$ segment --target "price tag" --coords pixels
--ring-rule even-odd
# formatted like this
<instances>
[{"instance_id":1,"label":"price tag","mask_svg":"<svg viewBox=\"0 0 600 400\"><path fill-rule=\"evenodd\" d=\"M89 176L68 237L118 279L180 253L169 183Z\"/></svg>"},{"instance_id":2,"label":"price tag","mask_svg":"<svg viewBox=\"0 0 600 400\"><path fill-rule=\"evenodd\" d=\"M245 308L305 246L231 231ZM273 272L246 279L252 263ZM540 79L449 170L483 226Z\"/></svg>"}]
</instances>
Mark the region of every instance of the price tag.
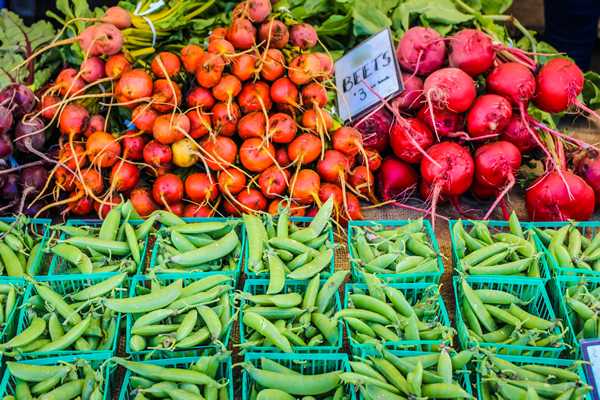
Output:
<instances>
[{"instance_id":1,"label":"price tag","mask_svg":"<svg viewBox=\"0 0 600 400\"><path fill-rule=\"evenodd\" d=\"M588 384L594 387L590 394L594 400L600 400L600 397L597 389L600 384L600 339L588 339L580 341L582 351L583 359L590 363L584 365L588 379Z\"/></svg>"},{"instance_id":2,"label":"price tag","mask_svg":"<svg viewBox=\"0 0 600 400\"><path fill-rule=\"evenodd\" d=\"M346 122L351 118L357 118L373 110L380 102L379 98L362 82L361 78L383 98L388 98L403 91L404 87L402 80L400 67L396 55L395 48L389 26L360 44L335 63L335 82L338 89L337 96L337 109L340 117Z\"/></svg>"}]
</instances>

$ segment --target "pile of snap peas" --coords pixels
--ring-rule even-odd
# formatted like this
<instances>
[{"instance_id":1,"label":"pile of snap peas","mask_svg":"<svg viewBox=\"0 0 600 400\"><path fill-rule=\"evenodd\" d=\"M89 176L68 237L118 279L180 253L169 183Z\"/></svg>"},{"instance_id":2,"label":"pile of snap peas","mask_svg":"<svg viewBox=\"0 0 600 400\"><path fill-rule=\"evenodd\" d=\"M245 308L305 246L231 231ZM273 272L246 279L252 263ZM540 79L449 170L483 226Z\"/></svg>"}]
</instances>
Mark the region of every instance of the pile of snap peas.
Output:
<instances>
[{"instance_id":1,"label":"pile of snap peas","mask_svg":"<svg viewBox=\"0 0 600 400\"><path fill-rule=\"evenodd\" d=\"M289 368L265 357L261 357L260 368L248 361L239 364L247 375L246 379L251 378L251 389L249 395L249 400L295 400L301 398L305 400L315 399L330 400L347 400L349 395L346 391L341 379L344 370L338 370L312 375L307 375Z\"/></svg>"},{"instance_id":2,"label":"pile of snap peas","mask_svg":"<svg viewBox=\"0 0 600 400\"><path fill-rule=\"evenodd\" d=\"M547 249L549 254L552 256L558 267L563 268L577 268L583 270L600 272L600 234L596 234L591 240L582 234L577 228L577 222L571 221L572 222L558 229L548 229L542 230L536 227L534 229L538 237Z\"/></svg>"},{"instance_id":3,"label":"pile of snap peas","mask_svg":"<svg viewBox=\"0 0 600 400\"><path fill-rule=\"evenodd\" d=\"M467 279L459 278L455 283L459 288L458 301L460 315L466 329L469 342L502 344L508 346L501 349L497 354L506 355L530 355L529 351L522 354L517 350L510 350L509 346L530 346L534 348L557 347L562 346L559 342L566 333L562 328L562 324L557 320L550 321L530 313L523 308L533 300L525 301L513 294L498 290L484 289L474 290L470 285ZM557 326L561 332L556 334Z\"/></svg>"},{"instance_id":4,"label":"pile of snap peas","mask_svg":"<svg viewBox=\"0 0 600 400\"><path fill-rule=\"evenodd\" d=\"M330 216L333 210L333 198L329 198L320 208L308 227L303 228L294 223L289 222L290 211L289 207L281 209L276 220L270 215L265 215L263 220L257 216L244 214L243 218L248 237L247 246L247 263L248 271L258 274L269 273L271 278L277 280L284 279L309 280L329 267L334 256L334 247L330 240L331 228Z\"/></svg>"},{"instance_id":5,"label":"pile of snap peas","mask_svg":"<svg viewBox=\"0 0 600 400\"><path fill-rule=\"evenodd\" d=\"M564 300L567 310L569 320L576 336L577 341L584 339L600 338L600 328L598 322L598 312L600 309L600 286L590 292L585 281L576 284L565 289L564 296Z\"/></svg>"},{"instance_id":6,"label":"pile of snap peas","mask_svg":"<svg viewBox=\"0 0 600 400\"><path fill-rule=\"evenodd\" d=\"M126 272L131 276L137 272L144 255L147 234L153 229L153 225L159 218L159 214L152 216L135 228L129 222L129 215L123 215L119 209L113 208L107 215L100 227L59 225L52 226L53 233L45 251L52 253L59 259L55 262L66 262L69 268L60 268L63 274L88 274L118 272ZM53 237L58 231L66 236L65 240L53 241Z\"/></svg>"},{"instance_id":7,"label":"pile of snap peas","mask_svg":"<svg viewBox=\"0 0 600 400\"><path fill-rule=\"evenodd\" d=\"M49 285L43 282L32 283L32 295L28 298L23 316L27 323L27 327L9 341L0 345L0 353L14 357L62 351L76 351L80 352L97 351L112 351L115 343L115 337L118 333L119 318L118 314L109 309L102 310L100 302L118 295L119 288L128 274L122 273L81 290L77 290L68 294L58 293Z\"/></svg>"},{"instance_id":8,"label":"pile of snap peas","mask_svg":"<svg viewBox=\"0 0 600 400\"><path fill-rule=\"evenodd\" d=\"M352 372L345 372L340 375L341 380L356 386L365 400L394 399L416 399L421 398L440 399L445 398L452 399L463 398L476 399L461 386L461 377L459 373L471 360L476 353L475 350L464 350L451 357L449 352L454 350L443 347L440 352L428 353L405 357L381 348L380 355L368 354L366 360L350 362ZM466 377L466 385L470 386L470 381Z\"/></svg>"},{"instance_id":9,"label":"pile of snap peas","mask_svg":"<svg viewBox=\"0 0 600 400\"><path fill-rule=\"evenodd\" d=\"M345 309L336 313L335 318L344 320L349 328L349 333L351 340L359 344L375 344L381 342L390 342L432 340L451 340L455 332L451 327L446 327L436 320L436 316L441 299L438 285L433 285L419 294L419 298L406 299L404 293L392 284L383 285L375 274L371 274L364 272L366 285L359 284L347 285L348 299ZM421 351L421 345L417 344L415 349Z\"/></svg>"},{"instance_id":10,"label":"pile of snap peas","mask_svg":"<svg viewBox=\"0 0 600 400\"><path fill-rule=\"evenodd\" d=\"M21 213L11 225L0 221L0 275L16 278L21 278L32 275L42 263L42 258L40 253L43 237L43 232L36 232L32 229L29 229L29 218Z\"/></svg>"},{"instance_id":11,"label":"pile of snap peas","mask_svg":"<svg viewBox=\"0 0 600 400\"><path fill-rule=\"evenodd\" d=\"M215 274L183 286L183 279L176 280L167 286L163 286L162 281L157 279L151 279L149 287L137 285L133 288L135 296L125 299L104 300L103 305L114 312L127 313L127 328L130 338L128 345L131 352L141 352L145 350L170 351L178 351L212 343L219 345L225 340L230 325L237 316L233 315L229 300L233 282L232 278L225 275Z\"/></svg>"},{"instance_id":12,"label":"pile of snap peas","mask_svg":"<svg viewBox=\"0 0 600 400\"><path fill-rule=\"evenodd\" d=\"M122 358L114 358L113 361L122 366L131 372L129 382L124 382L123 391L131 387L130 398L141 400L159 398L169 398L173 400L229 400L229 380L224 378L218 379L219 370L223 368L222 363L229 359L229 353L218 353L211 356L205 356L194 358L187 368L181 368L169 365L164 367L159 365L141 362L132 361Z\"/></svg>"},{"instance_id":13,"label":"pile of snap peas","mask_svg":"<svg viewBox=\"0 0 600 400\"><path fill-rule=\"evenodd\" d=\"M154 270L158 273L178 273L224 271L237 271L243 247L241 230L242 225L240 220L228 220L226 221L196 222L189 223L171 224L161 229L156 240Z\"/></svg>"},{"instance_id":14,"label":"pile of snap peas","mask_svg":"<svg viewBox=\"0 0 600 400\"><path fill-rule=\"evenodd\" d=\"M440 253L436 251L430 243L424 230L423 219L421 218L392 230L385 230L383 226L376 224L372 227L353 227L354 233L349 239L351 260L358 270L373 274L417 274L441 272L439 266L439 259Z\"/></svg>"},{"instance_id":15,"label":"pile of snap peas","mask_svg":"<svg viewBox=\"0 0 600 400\"><path fill-rule=\"evenodd\" d=\"M44 365L15 362L7 362L8 371L16 381L14 388L14 395L5 396L3 400L40 399L59 400L79 398L93 400L103 400L105 396L104 389L105 381L103 373L104 365L94 369L86 359L77 359L72 363L67 363L61 360L52 365L48 364Z\"/></svg>"},{"instance_id":16,"label":"pile of snap peas","mask_svg":"<svg viewBox=\"0 0 600 400\"><path fill-rule=\"evenodd\" d=\"M236 294L235 298L244 300L244 305L242 309L242 319L245 330L242 334L245 340L244 350L251 348L255 350L266 347L277 347L287 353L293 353L295 348L303 348L319 346L341 346L340 340L340 326L331 317L336 310L336 299L338 290L349 271L337 271L326 282L320 281L320 274L312 278L304 290L296 292L286 290L286 286L283 280L275 286L273 278L270 280L266 292L256 293L244 293ZM262 280L246 280L246 287L255 288L264 286Z\"/></svg>"},{"instance_id":17,"label":"pile of snap peas","mask_svg":"<svg viewBox=\"0 0 600 400\"><path fill-rule=\"evenodd\" d=\"M523 276L535 278L542 277L540 264L542 253L537 251L534 232L531 230L523 231L514 211L509 218L510 232L503 232L493 233L488 226L489 221L472 221L473 226L468 233L459 219L452 227L453 235L453 247L458 257L458 269L468 275L484 275Z\"/></svg>"},{"instance_id":18,"label":"pile of snap peas","mask_svg":"<svg viewBox=\"0 0 600 400\"><path fill-rule=\"evenodd\" d=\"M18 284L8 283L0 283L0 334L8 324L17 319L17 317L12 315L17 306L18 300L24 293L24 287ZM0 340L5 341L11 338L14 333L11 331L6 331L0 338Z\"/></svg>"},{"instance_id":19,"label":"pile of snap peas","mask_svg":"<svg viewBox=\"0 0 600 400\"><path fill-rule=\"evenodd\" d=\"M586 394L594 388L582 382L580 376L575 372L582 362L575 362L567 368L560 368L552 366L533 364L517 364L492 354L484 350L486 357L480 364L479 371L482 377L479 387L481 399L499 400L504 399L522 399L531 400L550 398L557 400L577 400L585 398Z\"/></svg>"}]
</instances>

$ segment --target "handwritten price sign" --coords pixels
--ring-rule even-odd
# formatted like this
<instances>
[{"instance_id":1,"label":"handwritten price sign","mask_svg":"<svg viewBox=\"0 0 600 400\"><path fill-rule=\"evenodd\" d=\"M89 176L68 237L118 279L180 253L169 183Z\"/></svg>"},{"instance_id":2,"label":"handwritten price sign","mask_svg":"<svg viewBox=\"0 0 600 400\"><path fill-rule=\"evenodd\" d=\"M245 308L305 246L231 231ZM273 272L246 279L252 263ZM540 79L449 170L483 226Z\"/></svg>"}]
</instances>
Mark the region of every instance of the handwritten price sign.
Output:
<instances>
[{"instance_id":1,"label":"handwritten price sign","mask_svg":"<svg viewBox=\"0 0 600 400\"><path fill-rule=\"evenodd\" d=\"M389 26L363 42L342 58L335 63L335 80L339 91L337 95L337 107L340 117L346 121L352 118L357 118L369 112L380 104L378 97L362 82L361 78L382 97L386 98L401 93L404 89L396 53Z\"/></svg>"}]
</instances>

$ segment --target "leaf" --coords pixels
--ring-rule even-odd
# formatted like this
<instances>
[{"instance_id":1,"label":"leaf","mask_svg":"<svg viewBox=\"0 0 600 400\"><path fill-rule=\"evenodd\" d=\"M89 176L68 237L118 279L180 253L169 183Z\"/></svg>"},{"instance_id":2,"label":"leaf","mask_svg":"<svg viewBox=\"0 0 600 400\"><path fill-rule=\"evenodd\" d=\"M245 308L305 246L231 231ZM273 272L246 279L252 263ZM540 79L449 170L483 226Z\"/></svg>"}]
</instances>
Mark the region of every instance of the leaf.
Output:
<instances>
[{"instance_id":1,"label":"leaf","mask_svg":"<svg viewBox=\"0 0 600 400\"><path fill-rule=\"evenodd\" d=\"M347 35L350 31L352 23L352 16L350 13L345 16L335 15L330 16L321 26L316 29L317 35Z\"/></svg>"},{"instance_id":2,"label":"leaf","mask_svg":"<svg viewBox=\"0 0 600 400\"><path fill-rule=\"evenodd\" d=\"M193 24L193 29L197 31L200 30L200 31L205 29L212 25L215 21L217 19L213 18L209 18L211 19L196 19L192 20Z\"/></svg>"},{"instance_id":3,"label":"leaf","mask_svg":"<svg viewBox=\"0 0 600 400\"><path fill-rule=\"evenodd\" d=\"M480 11L482 7L482 4L481 0L463 0L463 2L474 10L476 11Z\"/></svg>"},{"instance_id":4,"label":"leaf","mask_svg":"<svg viewBox=\"0 0 600 400\"><path fill-rule=\"evenodd\" d=\"M15 14L3 8L0 12L0 42L2 42L2 46L0 46L0 51L14 51L23 53L24 57L28 57L32 54L39 48L51 41L55 37L55 33L54 29L50 23L46 21L38 21L30 27L25 26L22 19Z\"/></svg>"},{"instance_id":5,"label":"leaf","mask_svg":"<svg viewBox=\"0 0 600 400\"><path fill-rule=\"evenodd\" d=\"M2 52L0 55L0 87L4 87L12 83L18 82L19 83L25 82L26 78L29 76L29 72L24 66L17 71L12 72L12 69L24 61L24 58L20 54L12 52Z\"/></svg>"},{"instance_id":6,"label":"leaf","mask_svg":"<svg viewBox=\"0 0 600 400\"><path fill-rule=\"evenodd\" d=\"M352 17L353 15L354 24L353 31L356 36L365 35L372 35L378 32L385 27L391 25L391 20L379 10L372 8L365 4L361 0L360 4L356 4L353 10Z\"/></svg>"},{"instance_id":7,"label":"leaf","mask_svg":"<svg viewBox=\"0 0 600 400\"><path fill-rule=\"evenodd\" d=\"M481 8L484 13L490 15L495 15L504 13L512 4L513 0L481 0Z\"/></svg>"},{"instance_id":8,"label":"leaf","mask_svg":"<svg viewBox=\"0 0 600 400\"><path fill-rule=\"evenodd\" d=\"M457 10L453 3L449 0L437 0L433 1L425 0L409 0L399 6L400 11L394 13L395 21L400 23L404 30L410 29L410 20L411 14L416 14L420 16L421 20L426 19L429 23L434 22L451 25L462 23L473 19L473 16L465 14Z\"/></svg>"},{"instance_id":9,"label":"leaf","mask_svg":"<svg viewBox=\"0 0 600 400\"><path fill-rule=\"evenodd\" d=\"M387 14L390 10L394 9L398 6L399 0L375 0L371 3L371 7L375 8L385 14Z\"/></svg>"},{"instance_id":10,"label":"leaf","mask_svg":"<svg viewBox=\"0 0 600 400\"><path fill-rule=\"evenodd\" d=\"M36 70L34 76L34 91L42 88L45 83L49 80L54 72L61 64L60 62L56 62L48 65L46 67L40 70Z\"/></svg>"},{"instance_id":11,"label":"leaf","mask_svg":"<svg viewBox=\"0 0 600 400\"><path fill-rule=\"evenodd\" d=\"M583 102L587 104L589 108L595 109L600 106L600 75L592 71L589 71L584 74L584 84L582 94Z\"/></svg>"},{"instance_id":12,"label":"leaf","mask_svg":"<svg viewBox=\"0 0 600 400\"><path fill-rule=\"evenodd\" d=\"M302 8L305 10L307 15L310 15L318 13L325 13L329 12L329 9L328 2L320 0L307 0Z\"/></svg>"}]
</instances>

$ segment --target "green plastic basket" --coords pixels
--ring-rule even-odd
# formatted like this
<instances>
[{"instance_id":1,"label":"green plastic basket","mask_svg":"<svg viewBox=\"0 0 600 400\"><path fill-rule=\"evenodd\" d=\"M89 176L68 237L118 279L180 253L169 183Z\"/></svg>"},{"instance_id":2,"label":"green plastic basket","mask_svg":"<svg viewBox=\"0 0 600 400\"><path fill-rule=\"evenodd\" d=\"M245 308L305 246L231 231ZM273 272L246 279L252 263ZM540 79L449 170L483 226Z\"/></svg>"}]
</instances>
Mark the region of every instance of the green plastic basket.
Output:
<instances>
[{"instance_id":1,"label":"green plastic basket","mask_svg":"<svg viewBox=\"0 0 600 400\"><path fill-rule=\"evenodd\" d=\"M133 360L140 361L144 361L164 359L194 357L202 355L206 350L218 348L214 345L197 346L192 348L179 350L175 348L173 351L165 350L146 350L139 352L135 352L130 348L131 329L135 321L134 316L129 312L126 317L127 324L126 335L126 352L131 355ZM162 285L166 286L182 278L184 288L188 285L201 279L206 278L207 274L195 273L188 274L164 274L156 275L156 279L160 280ZM130 297L136 297L136 290L137 286L141 286L150 288L151 278L141 275L139 275L133 278L133 284L130 291ZM221 337L221 341L226 348L231 335L232 325L230 324L224 336ZM230 285L235 287L235 281ZM233 315L233 307L230 307Z\"/></svg>"},{"instance_id":2,"label":"green plastic basket","mask_svg":"<svg viewBox=\"0 0 600 400\"><path fill-rule=\"evenodd\" d=\"M403 221L349 221L348 226L348 246L351 266L352 280L357 283L365 283L364 276L356 264L353 260L358 259L358 255L354 253L353 247L356 227L369 227L382 226L384 230L393 230L406 225L414 221L405 220ZM438 262L439 272L418 274L397 274L393 273L387 274L376 274L381 280L390 283L421 283L438 284L444 271L444 268L441 256L437 256ZM429 221L423 220L423 231L426 235L428 241L435 251L439 253L439 247L432 227ZM407 251L409 255L413 254Z\"/></svg>"},{"instance_id":3,"label":"green plastic basket","mask_svg":"<svg viewBox=\"0 0 600 400\"><path fill-rule=\"evenodd\" d=\"M172 368L189 369L190 365L196 363L200 356L216 354L214 349L205 349L203 353L199 353L198 356L173 359L161 359L146 361L145 363L167 368ZM220 364L217 373L216 380L226 379L228 381L227 386L229 394L229 400L233 400L233 389L232 364L231 357L227 356ZM118 399L121 400L133 400L136 396L131 394L136 388L132 387L131 382L131 376L138 376L129 370L126 370Z\"/></svg>"},{"instance_id":4,"label":"green plastic basket","mask_svg":"<svg viewBox=\"0 0 600 400\"><path fill-rule=\"evenodd\" d=\"M456 375L460 375L457 380L462 388L466 391L471 395L473 395L473 391L472 386L470 379L470 371L466 371ZM429 354L433 352L423 351L397 350L392 350L389 352L400 358L417 356ZM367 348L362 350L359 357L366 359L368 355L375 356L380 356L380 353L376 350ZM363 400L363 396L358 393L360 400ZM429 399L432 400L437 400L435 399Z\"/></svg>"},{"instance_id":5,"label":"green plastic basket","mask_svg":"<svg viewBox=\"0 0 600 400\"><path fill-rule=\"evenodd\" d=\"M542 281L546 282L551 279L551 275L548 266L548 262L545 250L538 240L536 234L536 243L537 251L544 253L540 259L540 278L521 277L521 278L542 280ZM452 263L454 271L464 272L461 267L455 245L455 239L453 231L453 227L459 221L455 220L450 220L449 223L451 236L452 250ZM510 233L509 223L504 221L490 221L487 225L491 233ZM473 221L464 220L460 220L466 230L474 225ZM524 231L531 229L531 223L520 222L521 226ZM504 279L508 275L486 275L489 277L500 279ZM488 222L488 221L478 221L481 222Z\"/></svg>"},{"instance_id":6,"label":"green plastic basket","mask_svg":"<svg viewBox=\"0 0 600 400\"><path fill-rule=\"evenodd\" d=\"M529 301L533 299L528 305L522 307L531 314L547 320L555 320L556 316L542 280L538 279L524 279L513 277L505 277L501 280L495 278L471 276L466 280L474 290L485 289L499 290L511 293L525 301ZM511 356L530 357L558 358L566 346L552 347L543 347L521 346L482 342L477 344L481 347L489 350L495 348L499 351L503 349L510 351ZM455 297L457 301L456 314L457 329L460 343L463 349L474 347L477 343L468 340L467 329L460 310L462 292L458 287L458 280L461 278L454 277L454 287ZM554 327L554 333L558 335L560 332L558 327Z\"/></svg>"},{"instance_id":7,"label":"green plastic basket","mask_svg":"<svg viewBox=\"0 0 600 400\"><path fill-rule=\"evenodd\" d=\"M50 285L56 293L64 297L72 293L75 293L94 285L104 281L105 277L95 275L105 275L103 274L90 274L89 277L79 276L60 276L36 277L36 282ZM118 335L118 328L111 347L109 350L95 351L88 351L64 350L48 352L38 352L26 353L22 355L24 359L72 356L73 354L82 355L86 355L104 353L108 352L113 354L117 351ZM17 335L29 327L30 322L24 308L19 317ZM29 298L37 294L34 284L29 284L23 299L23 304L29 303ZM43 311L35 310L36 315L40 317L44 315ZM123 289L117 292L120 298L123 294ZM118 324L122 316L118 312L117 317Z\"/></svg>"},{"instance_id":8,"label":"green plastic basket","mask_svg":"<svg viewBox=\"0 0 600 400\"><path fill-rule=\"evenodd\" d=\"M451 345L447 340L431 340L409 341L405 341L385 342L384 345L387 350L410 350L415 351L416 347L421 345L421 350L428 352L436 351L440 345L445 343ZM426 283L420 283L416 284L389 284L389 286L401 291L405 296L408 302L413 306L422 298L422 294L426 289L437 285ZM445 327L451 327L449 316L441 295L439 297L439 307L434 316L434 321L439 323ZM352 352L355 356L359 356L365 349L373 349L373 345L369 344L360 344L353 339L352 332L348 323L345 323L347 332L351 346ZM367 284L347 284L345 288L345 293L343 307L348 309L350 291L355 287L366 292L368 292Z\"/></svg>"},{"instance_id":9,"label":"green plastic basket","mask_svg":"<svg viewBox=\"0 0 600 400\"><path fill-rule=\"evenodd\" d=\"M51 276L66 276L65 272L71 268L69 264L61 257L55 254L52 256L52 261L48 275ZM99 228L104 221L95 219L93 220L69 220L67 223L68 226L90 226ZM143 240L144 244L143 250L140 251L141 260L134 275L140 273L141 266L145 266L148 241L148 234ZM78 274L68 275L68 276L89 277L94 277L98 275L104 279L104 280L123 272L120 271L116 271L114 272L109 272L97 274ZM128 222L135 228L144 222L143 220L129 220ZM71 236L65 233L61 233L60 240L65 240ZM122 223L125 220L121 220Z\"/></svg>"},{"instance_id":10,"label":"green plastic basket","mask_svg":"<svg viewBox=\"0 0 600 400\"><path fill-rule=\"evenodd\" d=\"M37 237L42 237L42 244L34 258L36 258L31 271L28 271L31 277L38 275L49 262L50 257L45 253L42 250L45 246L49 238L48 226L52 223L50 219L41 219L29 218L28 231L31 235L34 231ZM18 281L25 282L25 278L10 277L3 274L0 277L0 283L3 281ZM6 218L0 218L0 222L2 222L10 225L15 222L16 218ZM34 256L31 253L30 256Z\"/></svg>"},{"instance_id":11,"label":"green plastic basket","mask_svg":"<svg viewBox=\"0 0 600 400\"><path fill-rule=\"evenodd\" d=\"M112 354L104 352L104 353L67 356L56 358L33 359L19 362L34 365L41 365L54 366L63 363L72 363L80 359L88 361L91 366L95 369L101 366L106 361L111 358ZM103 399L112 399L111 393L116 385L116 380L114 376L116 366L109 366L108 364L103 367L102 373L104 381ZM0 398L5 398L5 396L15 396L15 392L16 378L10 374L10 371L6 367L0 386Z\"/></svg>"},{"instance_id":12,"label":"green plastic basket","mask_svg":"<svg viewBox=\"0 0 600 400\"><path fill-rule=\"evenodd\" d=\"M295 353L327 354L340 352L343 340L342 335L343 327L341 321L338 324L338 340L336 346L320 346L292 347ZM266 294L269 283L269 279L246 279L243 292L255 295ZM310 281L304 281L286 280L283 291L285 293L289 293L294 292L301 293L305 292ZM243 322L244 306L246 304L254 305L254 303L242 300L240 307L242 311L239 319L241 343L243 347L246 342L247 335L246 328ZM271 347L250 347L246 350L251 353L279 353L283 351L275 346ZM341 309L341 303L339 294L336 290L334 297L334 313ZM320 286L322 288L326 281L321 279Z\"/></svg>"},{"instance_id":13,"label":"green plastic basket","mask_svg":"<svg viewBox=\"0 0 600 400\"><path fill-rule=\"evenodd\" d=\"M250 270L248 266L248 250L249 242L247 239L244 248L244 271L248 279L260 279L262 278L267 279L271 276L269 272L263 272L257 273ZM306 227L312 222L313 218L309 217L289 217L289 222L294 222L298 225L302 227ZM333 257L331 261L329 269L325 269L321 271L320 275L321 279L328 279L334 272L334 261L335 257ZM329 229L329 240L333 245L334 241L333 229L331 226Z\"/></svg>"},{"instance_id":14,"label":"green plastic basket","mask_svg":"<svg viewBox=\"0 0 600 400\"><path fill-rule=\"evenodd\" d=\"M243 257L240 256L237 266L235 270L219 271L193 272L193 274L205 277L212 275L222 274L230 276L237 282L239 280L242 268L243 261ZM225 222L232 219L230 218L182 218L186 223L203 222ZM159 246L158 241L156 241L153 248L152 253L151 260L146 272L147 273L151 272L156 267L156 258L158 254L158 250ZM242 223L237 226L238 231L237 231L239 239L242 243L242 249L245 249L246 235L246 230L244 224ZM243 220L240 218L234 218L234 220ZM158 234L162 236L162 233Z\"/></svg>"},{"instance_id":15,"label":"green plastic basket","mask_svg":"<svg viewBox=\"0 0 600 400\"><path fill-rule=\"evenodd\" d=\"M243 361L251 363L257 368L261 368L261 356L304 375L315 375L342 370L346 372L351 371L347 355L342 353L336 354L297 354L275 353L247 353ZM242 399L247 400L251 398L252 388L254 384L254 380L244 371L242 375ZM345 388L345 392L350 395L353 391L353 385L346 384ZM290 380L293 380L293 376L290 376ZM300 398L303 396L295 396L294 397Z\"/></svg>"},{"instance_id":16,"label":"green plastic basket","mask_svg":"<svg viewBox=\"0 0 600 400\"><path fill-rule=\"evenodd\" d=\"M8 280L2 280L0 284L8 284L20 288L21 295L17 294L15 307L8 317L5 314L5 323L0 332L0 343L5 343L12 339L15 336L19 318L20 311L19 309L22 303L24 293L26 292L28 284L20 280L16 280L12 281ZM6 365L7 357L0 353L0 373L3 371Z\"/></svg>"},{"instance_id":17,"label":"green plastic basket","mask_svg":"<svg viewBox=\"0 0 600 400\"><path fill-rule=\"evenodd\" d=\"M556 261L536 234L536 241L538 242L538 246L544 250L547 258L550 271L553 276L581 276L600 277L600 271L596 271L577 268L565 268L559 267ZM584 236L592 240L600 231L600 222L577 222L577 228L581 233ZM558 229L566 225L569 225L569 222L533 222L531 225L541 230L548 229Z\"/></svg>"},{"instance_id":18,"label":"green plastic basket","mask_svg":"<svg viewBox=\"0 0 600 400\"><path fill-rule=\"evenodd\" d=\"M518 366L521 366L527 364L534 364L543 366L556 367L561 368L570 366L574 362L573 360L557 359L553 358L551 359L535 357L523 357L507 356L501 355L500 358L510 362ZM588 383L583 367L579 365L576 372L580 377L582 382L586 384ZM477 370L476 377L476 386L480 388L482 375ZM585 397L586 400L593 400L590 392ZM481 391L478 391L478 400L484 400L481 395Z\"/></svg>"}]
</instances>

